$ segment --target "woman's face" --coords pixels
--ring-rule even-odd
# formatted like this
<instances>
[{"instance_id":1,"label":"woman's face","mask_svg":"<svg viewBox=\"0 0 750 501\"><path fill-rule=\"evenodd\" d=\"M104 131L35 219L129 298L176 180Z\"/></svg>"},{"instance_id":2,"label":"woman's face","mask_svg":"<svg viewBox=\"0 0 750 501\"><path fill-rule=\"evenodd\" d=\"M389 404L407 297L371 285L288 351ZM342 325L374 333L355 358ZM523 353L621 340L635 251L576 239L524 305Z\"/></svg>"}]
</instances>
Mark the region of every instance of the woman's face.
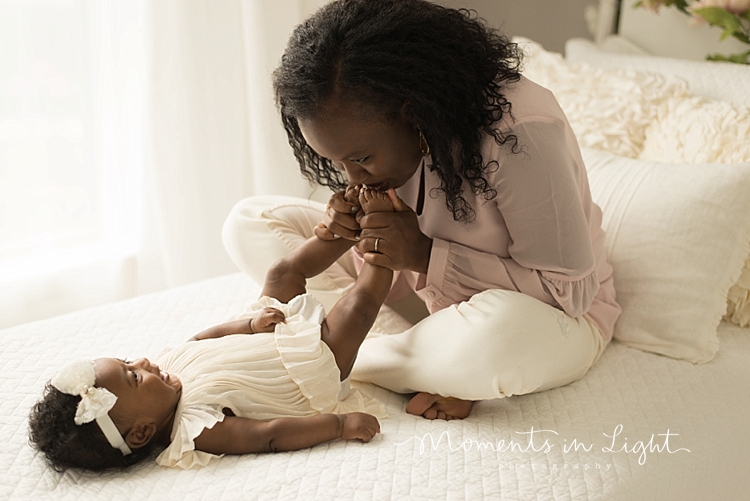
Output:
<instances>
[{"instance_id":1,"label":"woman's face","mask_svg":"<svg viewBox=\"0 0 750 501\"><path fill-rule=\"evenodd\" d=\"M329 159L336 168L346 173L350 185L363 184L382 191L403 186L412 176L419 165L422 155L418 133L403 116L393 121L371 118L361 118L363 114L357 112L354 106L329 106L320 117L311 119L298 119L300 130L308 145L320 156Z\"/></svg>"}]
</instances>

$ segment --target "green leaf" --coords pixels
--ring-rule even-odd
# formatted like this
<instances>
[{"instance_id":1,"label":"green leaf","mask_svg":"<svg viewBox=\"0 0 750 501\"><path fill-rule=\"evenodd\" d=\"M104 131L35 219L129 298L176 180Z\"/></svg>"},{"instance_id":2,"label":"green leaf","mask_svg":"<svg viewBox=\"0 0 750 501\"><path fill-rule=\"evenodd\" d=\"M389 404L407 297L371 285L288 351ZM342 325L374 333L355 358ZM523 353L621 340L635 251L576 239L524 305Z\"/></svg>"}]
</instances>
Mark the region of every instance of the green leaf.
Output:
<instances>
[{"instance_id":1,"label":"green leaf","mask_svg":"<svg viewBox=\"0 0 750 501\"><path fill-rule=\"evenodd\" d=\"M722 41L732 36L736 33L736 30L730 29L732 28L727 28L722 34L720 37L719 41Z\"/></svg>"},{"instance_id":2,"label":"green leaf","mask_svg":"<svg viewBox=\"0 0 750 501\"><path fill-rule=\"evenodd\" d=\"M723 40L731 36L741 28L740 20L733 14L722 8L716 7L707 7L691 10L694 14L706 20L709 24L723 28L725 28L720 40Z\"/></svg>"},{"instance_id":3,"label":"green leaf","mask_svg":"<svg viewBox=\"0 0 750 501\"><path fill-rule=\"evenodd\" d=\"M705 59L712 61L730 62L733 63L750 65L750 51L744 53L729 55L716 54L708 55Z\"/></svg>"},{"instance_id":4,"label":"green leaf","mask_svg":"<svg viewBox=\"0 0 750 501\"><path fill-rule=\"evenodd\" d=\"M739 16L741 17L748 21L750 21L750 9L749 9L742 14Z\"/></svg>"},{"instance_id":5,"label":"green leaf","mask_svg":"<svg viewBox=\"0 0 750 501\"><path fill-rule=\"evenodd\" d=\"M686 0L676 0L674 3L675 6L679 9L684 11L687 8L688 4Z\"/></svg>"}]
</instances>

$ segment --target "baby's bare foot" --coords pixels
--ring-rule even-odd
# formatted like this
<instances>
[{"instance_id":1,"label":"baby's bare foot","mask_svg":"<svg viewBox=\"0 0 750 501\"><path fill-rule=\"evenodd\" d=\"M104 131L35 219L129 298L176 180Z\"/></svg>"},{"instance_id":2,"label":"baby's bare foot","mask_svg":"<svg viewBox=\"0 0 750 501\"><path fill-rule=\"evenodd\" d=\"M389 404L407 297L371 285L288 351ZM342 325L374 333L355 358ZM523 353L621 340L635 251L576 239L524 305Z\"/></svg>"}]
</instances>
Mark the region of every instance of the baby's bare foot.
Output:
<instances>
[{"instance_id":1,"label":"baby's bare foot","mask_svg":"<svg viewBox=\"0 0 750 501\"><path fill-rule=\"evenodd\" d=\"M344 200L359 207L360 204L359 197L360 195L361 185L348 185L344 193Z\"/></svg>"},{"instance_id":2,"label":"baby's bare foot","mask_svg":"<svg viewBox=\"0 0 750 501\"><path fill-rule=\"evenodd\" d=\"M394 207L387 193L371 189L365 187L360 192L359 201L366 215L373 212L390 212L394 211Z\"/></svg>"}]
</instances>

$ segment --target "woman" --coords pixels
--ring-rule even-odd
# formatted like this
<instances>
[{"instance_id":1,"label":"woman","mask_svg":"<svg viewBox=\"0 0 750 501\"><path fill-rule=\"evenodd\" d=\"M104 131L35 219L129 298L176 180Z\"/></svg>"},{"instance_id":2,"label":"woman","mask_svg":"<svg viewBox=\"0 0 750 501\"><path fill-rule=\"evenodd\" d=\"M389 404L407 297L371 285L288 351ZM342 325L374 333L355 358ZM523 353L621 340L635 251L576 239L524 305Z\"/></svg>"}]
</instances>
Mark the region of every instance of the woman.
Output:
<instances>
[{"instance_id":1,"label":"woman","mask_svg":"<svg viewBox=\"0 0 750 501\"><path fill-rule=\"evenodd\" d=\"M336 190L323 214L314 204L292 199L250 198L237 205L224 226L225 245L236 264L259 281L276 256L290 251L313 232L321 239L356 239L355 253L339 261L322 280L308 286L327 305L347 289L362 260L398 271L387 303L412 290L424 301L431 315L404 332L367 338L351 376L403 393L416 393L407 404L407 411L431 419L463 418L469 414L473 401L527 393L563 385L581 378L600 356L611 337L620 309L616 302L611 268L604 253L600 209L592 202L583 161L574 135L553 94L521 76L518 47L465 12L444 8L423 0L339 0L324 7L295 30L273 80L277 101L289 140L305 177ZM344 199L341 189L360 184L388 192L396 211L364 215Z\"/></svg>"}]
</instances>

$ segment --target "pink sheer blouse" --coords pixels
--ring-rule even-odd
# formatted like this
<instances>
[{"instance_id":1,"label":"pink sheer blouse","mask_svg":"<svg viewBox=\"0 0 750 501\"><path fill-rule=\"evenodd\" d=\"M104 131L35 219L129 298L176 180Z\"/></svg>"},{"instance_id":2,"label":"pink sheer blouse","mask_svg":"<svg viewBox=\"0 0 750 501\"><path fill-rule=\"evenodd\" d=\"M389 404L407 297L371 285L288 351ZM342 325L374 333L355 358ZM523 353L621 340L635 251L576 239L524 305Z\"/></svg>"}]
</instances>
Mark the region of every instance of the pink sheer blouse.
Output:
<instances>
[{"instance_id":1,"label":"pink sheer blouse","mask_svg":"<svg viewBox=\"0 0 750 501\"><path fill-rule=\"evenodd\" d=\"M424 275L411 272L400 273L395 281L393 294L407 285L425 301L430 313L466 300L476 293L495 288L522 292L560 309L572 317L585 316L596 325L605 339L611 339L615 322L621 310L616 301L611 267L607 262L603 245L602 212L592 201L586 172L577 141L567 119L551 92L526 78L506 89L506 97L512 104L512 117L505 120L500 128L517 136L520 153L511 153L509 145L499 146L491 136L484 137L482 148L483 159L497 161L497 169L484 175L497 193L497 198L486 201L465 189L463 194L476 213L475 220L469 223L456 222L446 207L444 197L435 190L440 185L437 175L425 168L425 191L423 211L418 219L421 230L433 240L428 272ZM413 210L417 205L421 171L419 167L414 176L396 192ZM425 161L428 168L432 160L428 156Z\"/></svg>"}]
</instances>

